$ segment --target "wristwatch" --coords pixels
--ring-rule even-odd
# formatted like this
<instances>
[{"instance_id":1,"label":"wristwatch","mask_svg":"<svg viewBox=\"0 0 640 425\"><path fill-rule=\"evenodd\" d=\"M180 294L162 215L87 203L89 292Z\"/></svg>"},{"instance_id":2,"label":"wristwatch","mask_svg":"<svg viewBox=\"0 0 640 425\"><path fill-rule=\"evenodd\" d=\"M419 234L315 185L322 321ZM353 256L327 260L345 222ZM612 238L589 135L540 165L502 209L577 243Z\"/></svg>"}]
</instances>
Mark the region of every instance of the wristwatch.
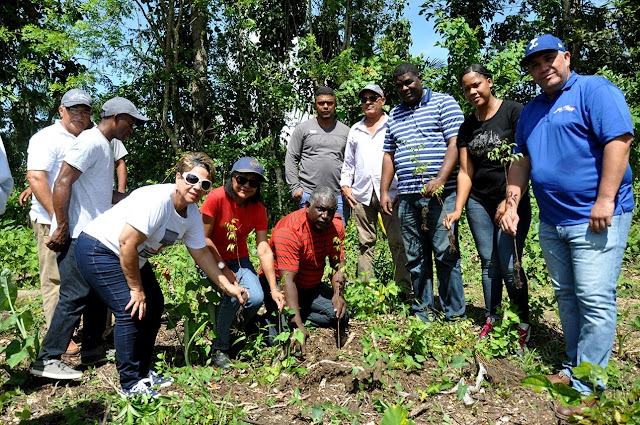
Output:
<instances>
[{"instance_id":1,"label":"wristwatch","mask_svg":"<svg viewBox=\"0 0 640 425\"><path fill-rule=\"evenodd\" d=\"M220 270L223 270L226 266L225 262L223 261L219 261L217 265Z\"/></svg>"}]
</instances>

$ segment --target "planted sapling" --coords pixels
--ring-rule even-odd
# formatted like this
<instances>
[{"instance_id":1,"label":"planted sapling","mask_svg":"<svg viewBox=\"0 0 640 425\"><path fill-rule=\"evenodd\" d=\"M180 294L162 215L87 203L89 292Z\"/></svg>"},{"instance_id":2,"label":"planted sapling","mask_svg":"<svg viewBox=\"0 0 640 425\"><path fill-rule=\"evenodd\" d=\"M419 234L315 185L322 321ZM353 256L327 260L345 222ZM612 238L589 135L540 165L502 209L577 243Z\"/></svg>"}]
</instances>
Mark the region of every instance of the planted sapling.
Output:
<instances>
[{"instance_id":1,"label":"planted sapling","mask_svg":"<svg viewBox=\"0 0 640 425\"><path fill-rule=\"evenodd\" d=\"M490 160L498 161L502 164L506 182L508 177L508 173L507 166L513 161L517 160L523 156L521 153L513 153L513 149L516 144L509 144L505 141L499 146L490 151L487 155ZM522 266L518 255L516 237L513 238L514 250L513 279L514 285L518 289L522 287L522 282L520 277L520 273ZM509 200L509 194L507 188L505 187L505 202L515 202L514 199Z\"/></svg>"}]
</instances>

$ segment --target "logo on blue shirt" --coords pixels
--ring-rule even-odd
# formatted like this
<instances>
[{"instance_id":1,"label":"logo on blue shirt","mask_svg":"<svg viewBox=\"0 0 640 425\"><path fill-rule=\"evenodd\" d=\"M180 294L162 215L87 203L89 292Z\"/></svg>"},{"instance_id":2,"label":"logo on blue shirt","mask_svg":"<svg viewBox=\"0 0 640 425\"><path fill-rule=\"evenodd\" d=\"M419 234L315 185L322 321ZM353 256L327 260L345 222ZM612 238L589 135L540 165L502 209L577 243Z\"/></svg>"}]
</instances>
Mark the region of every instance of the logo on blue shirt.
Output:
<instances>
[{"instance_id":1,"label":"logo on blue shirt","mask_svg":"<svg viewBox=\"0 0 640 425\"><path fill-rule=\"evenodd\" d=\"M574 106L565 105L565 106L560 107L553 112L553 114L555 114L559 112L566 111L572 112L573 111L577 108Z\"/></svg>"}]
</instances>

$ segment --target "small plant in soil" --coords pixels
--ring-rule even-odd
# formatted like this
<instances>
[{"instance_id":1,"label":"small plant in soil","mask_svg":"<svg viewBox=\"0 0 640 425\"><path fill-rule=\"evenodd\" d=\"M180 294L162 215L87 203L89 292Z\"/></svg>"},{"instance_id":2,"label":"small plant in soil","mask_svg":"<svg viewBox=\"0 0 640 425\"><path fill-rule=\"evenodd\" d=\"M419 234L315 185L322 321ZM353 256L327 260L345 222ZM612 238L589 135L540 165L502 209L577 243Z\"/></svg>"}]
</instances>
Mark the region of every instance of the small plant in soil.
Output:
<instances>
[{"instance_id":1,"label":"small plant in soil","mask_svg":"<svg viewBox=\"0 0 640 425\"><path fill-rule=\"evenodd\" d=\"M491 160L500 162L503 167L506 182L508 178L508 167L511 163L513 161L517 160L523 156L521 153L513 153L514 148L516 145L515 143L509 144L505 141L499 146L490 151L487 156ZM516 237L513 237L514 251L513 278L515 288L522 288L522 282L520 277L520 273L522 266L517 251L517 246ZM505 202L509 203L513 202L516 203L514 199L509 199L509 195L507 187L505 187Z\"/></svg>"}]
</instances>

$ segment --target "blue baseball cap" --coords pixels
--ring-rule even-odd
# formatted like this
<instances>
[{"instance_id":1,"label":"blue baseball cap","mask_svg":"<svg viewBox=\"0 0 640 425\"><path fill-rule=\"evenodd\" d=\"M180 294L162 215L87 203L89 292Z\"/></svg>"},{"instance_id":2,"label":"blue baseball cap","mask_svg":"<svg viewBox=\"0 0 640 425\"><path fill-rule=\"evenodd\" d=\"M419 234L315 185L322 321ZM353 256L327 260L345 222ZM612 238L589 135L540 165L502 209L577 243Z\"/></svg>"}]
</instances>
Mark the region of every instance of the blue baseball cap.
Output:
<instances>
[{"instance_id":1,"label":"blue baseball cap","mask_svg":"<svg viewBox=\"0 0 640 425\"><path fill-rule=\"evenodd\" d=\"M264 175L264 168L262 164L254 158L248 157L242 157L235 162L232 168L231 173L235 172L248 173L253 173L257 174L261 177L263 181L269 181Z\"/></svg>"},{"instance_id":2,"label":"blue baseball cap","mask_svg":"<svg viewBox=\"0 0 640 425\"><path fill-rule=\"evenodd\" d=\"M533 55L541 51L550 50L554 50L564 52L566 52L566 49L562 41L558 38L550 34L545 34L538 37L533 38L528 44L525 50L525 55L519 64L523 67L527 66L532 55Z\"/></svg>"}]
</instances>

